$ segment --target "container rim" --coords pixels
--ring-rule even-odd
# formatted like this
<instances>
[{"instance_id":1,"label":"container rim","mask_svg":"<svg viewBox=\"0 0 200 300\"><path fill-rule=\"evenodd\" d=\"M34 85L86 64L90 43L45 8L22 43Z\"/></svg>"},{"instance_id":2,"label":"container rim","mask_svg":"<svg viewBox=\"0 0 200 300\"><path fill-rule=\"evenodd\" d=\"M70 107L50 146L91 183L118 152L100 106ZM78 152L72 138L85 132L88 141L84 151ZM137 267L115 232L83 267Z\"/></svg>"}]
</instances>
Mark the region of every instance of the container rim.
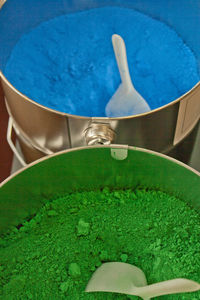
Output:
<instances>
[{"instance_id":1,"label":"container rim","mask_svg":"<svg viewBox=\"0 0 200 300\"><path fill-rule=\"evenodd\" d=\"M53 157L58 156L62 154L79 151L81 150L96 149L101 148L120 149L133 150L131 151L143 152L147 153L163 158L189 170L190 171L200 177L200 172L199 172L193 168L173 158L161 153L147 149L132 146L115 144L110 144L112 145L98 145L79 147L71 148L69 149L60 151L50 155L46 156L35 161L22 168L8 177L2 182L0 184L0 188L4 186L4 185L15 177L19 174L35 165L52 158Z\"/></svg>"},{"instance_id":2,"label":"container rim","mask_svg":"<svg viewBox=\"0 0 200 300\"><path fill-rule=\"evenodd\" d=\"M69 117L76 119L88 120L109 120L113 121L118 120L123 120L141 117L155 113L171 106L183 100L196 90L198 88L200 88L200 81L195 84L190 90L178 98L174 100L169 103L157 108L144 113L133 115L121 117L90 117L75 115L67 113L61 112L55 109L49 108L43 105L38 103L25 95L15 88L7 79L4 74L2 70L0 70L0 79L6 83L9 87L11 89L17 94L22 97L27 101L28 101L42 109L58 115Z\"/></svg>"}]
</instances>

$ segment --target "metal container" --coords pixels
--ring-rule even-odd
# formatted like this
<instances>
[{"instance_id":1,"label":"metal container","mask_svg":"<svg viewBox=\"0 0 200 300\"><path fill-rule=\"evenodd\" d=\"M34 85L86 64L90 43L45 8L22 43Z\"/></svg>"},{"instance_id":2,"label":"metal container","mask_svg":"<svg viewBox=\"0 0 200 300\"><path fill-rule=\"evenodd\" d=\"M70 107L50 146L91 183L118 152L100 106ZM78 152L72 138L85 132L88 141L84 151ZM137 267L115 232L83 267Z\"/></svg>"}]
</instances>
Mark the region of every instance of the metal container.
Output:
<instances>
[{"instance_id":1,"label":"metal container","mask_svg":"<svg viewBox=\"0 0 200 300\"><path fill-rule=\"evenodd\" d=\"M199 121L200 113L200 82L184 95L172 102L162 107L140 115L117 118L87 118L56 111L43 106L28 98L15 89L6 79L3 74L4 67L13 47L22 34L46 20L62 14L101 6L116 5L133 8L143 12L164 22L173 27L194 52L200 68L200 0L182 0L180 6L180 0L159 1L155 0L85 0L57 0L53 1L45 0L25 0L7 0L0 12L0 67L1 71L0 76L6 100L8 111L22 144L24 143L43 155L47 155L68 148L96 144L96 143L107 144L111 143L133 145L169 154L187 163L190 158L196 135L195 127ZM28 159L24 153L26 161L34 160L36 154L31 152ZM188 135L188 141L184 141ZM178 145L177 151L175 145Z\"/></svg>"},{"instance_id":2,"label":"metal container","mask_svg":"<svg viewBox=\"0 0 200 300\"><path fill-rule=\"evenodd\" d=\"M200 173L199 173L186 165L162 154L143 149L117 145L109 146L94 146L78 148L70 150L66 150L61 153L51 155L31 164L27 167L5 180L0 186L0 233L8 230L10 226L20 225L24 218L28 218L36 213L39 208L48 200L64 194L70 192L93 190L107 186L111 188L134 188L138 186L151 188L160 190L178 197L182 199L200 211Z\"/></svg>"}]
</instances>

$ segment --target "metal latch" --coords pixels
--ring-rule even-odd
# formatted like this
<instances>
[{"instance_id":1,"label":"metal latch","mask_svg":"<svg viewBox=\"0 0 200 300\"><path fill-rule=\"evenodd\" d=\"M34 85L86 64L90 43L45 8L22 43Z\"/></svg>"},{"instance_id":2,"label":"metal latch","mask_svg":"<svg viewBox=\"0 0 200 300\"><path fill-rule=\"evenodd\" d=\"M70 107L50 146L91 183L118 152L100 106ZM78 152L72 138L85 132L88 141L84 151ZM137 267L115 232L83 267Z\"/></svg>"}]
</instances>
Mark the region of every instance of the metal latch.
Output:
<instances>
[{"instance_id":1,"label":"metal latch","mask_svg":"<svg viewBox=\"0 0 200 300\"><path fill-rule=\"evenodd\" d=\"M111 127L109 123L106 123L92 122L89 127L85 130L85 136L87 145L97 145L95 144L109 145L114 141L115 135L116 135L114 131Z\"/></svg>"}]
</instances>

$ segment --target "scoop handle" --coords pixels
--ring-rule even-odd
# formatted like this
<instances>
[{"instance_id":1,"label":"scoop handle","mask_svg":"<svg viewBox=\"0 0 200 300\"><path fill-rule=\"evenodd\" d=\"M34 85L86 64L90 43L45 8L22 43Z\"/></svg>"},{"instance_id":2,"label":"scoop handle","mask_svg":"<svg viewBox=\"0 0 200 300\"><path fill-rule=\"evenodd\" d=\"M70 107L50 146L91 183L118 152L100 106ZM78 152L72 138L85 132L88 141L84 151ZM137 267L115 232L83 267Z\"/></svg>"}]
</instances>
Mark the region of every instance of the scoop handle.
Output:
<instances>
[{"instance_id":1,"label":"scoop handle","mask_svg":"<svg viewBox=\"0 0 200 300\"><path fill-rule=\"evenodd\" d=\"M200 284L194 281L186 279L179 278L171 280L165 281L139 288L137 288L138 292L137 295L143 298L147 297L151 298L163 295L180 293L197 291L200 290Z\"/></svg>"},{"instance_id":2,"label":"scoop handle","mask_svg":"<svg viewBox=\"0 0 200 300\"><path fill-rule=\"evenodd\" d=\"M118 67L120 74L121 80L125 88L128 90L132 88L134 88L132 83L129 71L127 59L126 48L124 41L120 35L115 34L113 35L112 36L112 42L115 55Z\"/></svg>"}]
</instances>

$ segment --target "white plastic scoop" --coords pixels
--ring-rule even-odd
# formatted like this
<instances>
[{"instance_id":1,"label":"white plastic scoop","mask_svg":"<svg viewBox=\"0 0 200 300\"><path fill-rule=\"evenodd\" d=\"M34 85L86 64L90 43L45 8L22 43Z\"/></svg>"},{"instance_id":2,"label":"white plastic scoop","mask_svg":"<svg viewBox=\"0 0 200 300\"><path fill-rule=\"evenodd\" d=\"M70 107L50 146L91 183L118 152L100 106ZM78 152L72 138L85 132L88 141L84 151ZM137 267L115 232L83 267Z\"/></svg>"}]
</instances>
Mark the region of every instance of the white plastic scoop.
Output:
<instances>
[{"instance_id":1,"label":"white plastic scoop","mask_svg":"<svg viewBox=\"0 0 200 300\"><path fill-rule=\"evenodd\" d=\"M138 114L150 111L150 107L140 94L136 90L133 85L130 77L128 65L127 60L126 49L124 41L120 35L114 34L112 37L112 42L115 54L122 83L120 85L115 93L112 97L107 104L105 111L107 117L122 117L130 115Z\"/></svg>"},{"instance_id":2,"label":"white plastic scoop","mask_svg":"<svg viewBox=\"0 0 200 300\"><path fill-rule=\"evenodd\" d=\"M140 269L132 265L126 263L116 262L102 264L94 273L89 281L85 291L88 292L112 292L125 294L139 296L144 300L148 300L154 297L163 295L197 291L200 290L200 284L194 281L180 278L161 282L155 284L147 285L147 281L144 272Z\"/></svg>"}]
</instances>

